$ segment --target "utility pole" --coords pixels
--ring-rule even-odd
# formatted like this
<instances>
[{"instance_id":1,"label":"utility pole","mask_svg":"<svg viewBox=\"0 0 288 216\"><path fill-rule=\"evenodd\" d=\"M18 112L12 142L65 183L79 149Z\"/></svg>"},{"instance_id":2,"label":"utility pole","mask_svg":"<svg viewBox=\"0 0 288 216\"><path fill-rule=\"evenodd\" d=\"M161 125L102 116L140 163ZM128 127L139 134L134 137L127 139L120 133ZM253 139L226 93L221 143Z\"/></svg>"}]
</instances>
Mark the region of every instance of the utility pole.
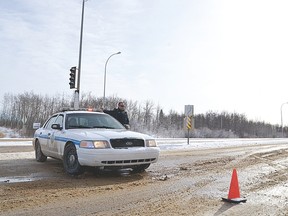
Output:
<instances>
[{"instance_id":1,"label":"utility pole","mask_svg":"<svg viewBox=\"0 0 288 216\"><path fill-rule=\"evenodd\" d=\"M80 78L81 70L82 46L83 30L84 13L85 2L88 0L83 0L82 7L82 15L81 22L80 39L80 44L79 53L78 70L77 83L77 87L75 91L74 98L74 107L75 109L79 109L79 103L80 87Z\"/></svg>"},{"instance_id":2,"label":"utility pole","mask_svg":"<svg viewBox=\"0 0 288 216\"><path fill-rule=\"evenodd\" d=\"M284 133L283 122L283 116L282 111L283 105L288 104L288 102L286 102L282 104L280 109L281 113L281 127L282 133L282 137L284 137Z\"/></svg>"}]
</instances>

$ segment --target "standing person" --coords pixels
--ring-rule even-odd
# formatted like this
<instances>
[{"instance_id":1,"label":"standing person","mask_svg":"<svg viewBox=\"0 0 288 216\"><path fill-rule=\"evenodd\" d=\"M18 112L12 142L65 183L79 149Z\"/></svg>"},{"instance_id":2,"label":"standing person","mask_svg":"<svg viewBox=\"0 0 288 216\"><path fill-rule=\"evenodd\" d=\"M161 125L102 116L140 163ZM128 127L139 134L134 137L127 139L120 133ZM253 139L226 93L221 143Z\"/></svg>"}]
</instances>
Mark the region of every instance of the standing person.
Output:
<instances>
[{"instance_id":1,"label":"standing person","mask_svg":"<svg viewBox=\"0 0 288 216\"><path fill-rule=\"evenodd\" d=\"M130 128L129 123L129 119L127 113L125 109L125 105L124 102L120 101L119 103L118 101L117 107L112 110L103 110L103 112L108 114L115 118L116 119L124 126L125 126L126 129L128 129Z\"/></svg>"}]
</instances>

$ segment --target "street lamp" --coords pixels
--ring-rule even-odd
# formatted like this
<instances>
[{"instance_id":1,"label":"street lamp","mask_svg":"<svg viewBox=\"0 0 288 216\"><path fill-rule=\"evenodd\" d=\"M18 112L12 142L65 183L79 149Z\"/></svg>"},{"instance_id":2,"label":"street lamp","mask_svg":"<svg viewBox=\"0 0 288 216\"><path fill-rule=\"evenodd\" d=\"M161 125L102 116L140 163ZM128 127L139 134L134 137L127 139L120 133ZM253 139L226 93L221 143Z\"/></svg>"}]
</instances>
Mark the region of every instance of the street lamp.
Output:
<instances>
[{"instance_id":1,"label":"street lamp","mask_svg":"<svg viewBox=\"0 0 288 216\"><path fill-rule=\"evenodd\" d=\"M284 137L283 124L283 118L282 111L283 105L288 104L288 102L283 103L281 106L281 110L280 108L281 112L281 123L282 133L282 137Z\"/></svg>"},{"instance_id":2,"label":"street lamp","mask_svg":"<svg viewBox=\"0 0 288 216\"><path fill-rule=\"evenodd\" d=\"M74 95L74 107L75 109L79 109L79 104L80 86L80 78L81 68L82 50L82 46L83 30L84 12L85 2L89 0L83 0L82 3L82 12L81 21L80 38L79 56L78 67L77 84L77 86Z\"/></svg>"},{"instance_id":3,"label":"street lamp","mask_svg":"<svg viewBox=\"0 0 288 216\"><path fill-rule=\"evenodd\" d=\"M116 52L118 53L114 53L111 55L109 57L106 61L105 65L104 78L104 87L103 102L103 109L105 106L105 99L106 85L106 72L107 64L110 58L115 55L121 54L121 52Z\"/></svg>"}]
</instances>

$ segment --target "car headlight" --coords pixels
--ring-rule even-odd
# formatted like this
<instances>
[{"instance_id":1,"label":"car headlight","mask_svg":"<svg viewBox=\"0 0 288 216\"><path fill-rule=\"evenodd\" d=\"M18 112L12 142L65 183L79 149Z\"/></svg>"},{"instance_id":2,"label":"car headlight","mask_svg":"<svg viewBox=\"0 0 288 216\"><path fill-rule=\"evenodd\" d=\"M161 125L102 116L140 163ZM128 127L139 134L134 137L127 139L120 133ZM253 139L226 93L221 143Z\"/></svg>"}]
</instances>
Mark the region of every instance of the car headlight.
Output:
<instances>
[{"instance_id":1,"label":"car headlight","mask_svg":"<svg viewBox=\"0 0 288 216\"><path fill-rule=\"evenodd\" d=\"M80 142L80 147L83 148L88 148L95 149L93 148L99 149L110 148L109 143L106 141L101 140L91 141L87 141L85 140Z\"/></svg>"},{"instance_id":2,"label":"car headlight","mask_svg":"<svg viewBox=\"0 0 288 216\"><path fill-rule=\"evenodd\" d=\"M153 139L149 139L151 140L146 140L146 147L157 147L157 144L155 140Z\"/></svg>"}]
</instances>

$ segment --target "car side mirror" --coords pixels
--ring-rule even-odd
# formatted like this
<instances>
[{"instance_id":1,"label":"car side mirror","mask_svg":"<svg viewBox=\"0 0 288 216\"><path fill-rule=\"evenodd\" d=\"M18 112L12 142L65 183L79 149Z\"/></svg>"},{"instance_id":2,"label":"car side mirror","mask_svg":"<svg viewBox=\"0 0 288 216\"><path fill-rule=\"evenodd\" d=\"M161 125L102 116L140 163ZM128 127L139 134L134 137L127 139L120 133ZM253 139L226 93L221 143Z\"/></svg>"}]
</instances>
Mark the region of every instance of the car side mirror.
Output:
<instances>
[{"instance_id":1,"label":"car side mirror","mask_svg":"<svg viewBox=\"0 0 288 216\"><path fill-rule=\"evenodd\" d=\"M62 130L62 126L61 128L60 124L52 124L51 128L54 129L58 130Z\"/></svg>"},{"instance_id":2,"label":"car side mirror","mask_svg":"<svg viewBox=\"0 0 288 216\"><path fill-rule=\"evenodd\" d=\"M124 124L124 126L128 131L130 129L130 125L126 124Z\"/></svg>"}]
</instances>

